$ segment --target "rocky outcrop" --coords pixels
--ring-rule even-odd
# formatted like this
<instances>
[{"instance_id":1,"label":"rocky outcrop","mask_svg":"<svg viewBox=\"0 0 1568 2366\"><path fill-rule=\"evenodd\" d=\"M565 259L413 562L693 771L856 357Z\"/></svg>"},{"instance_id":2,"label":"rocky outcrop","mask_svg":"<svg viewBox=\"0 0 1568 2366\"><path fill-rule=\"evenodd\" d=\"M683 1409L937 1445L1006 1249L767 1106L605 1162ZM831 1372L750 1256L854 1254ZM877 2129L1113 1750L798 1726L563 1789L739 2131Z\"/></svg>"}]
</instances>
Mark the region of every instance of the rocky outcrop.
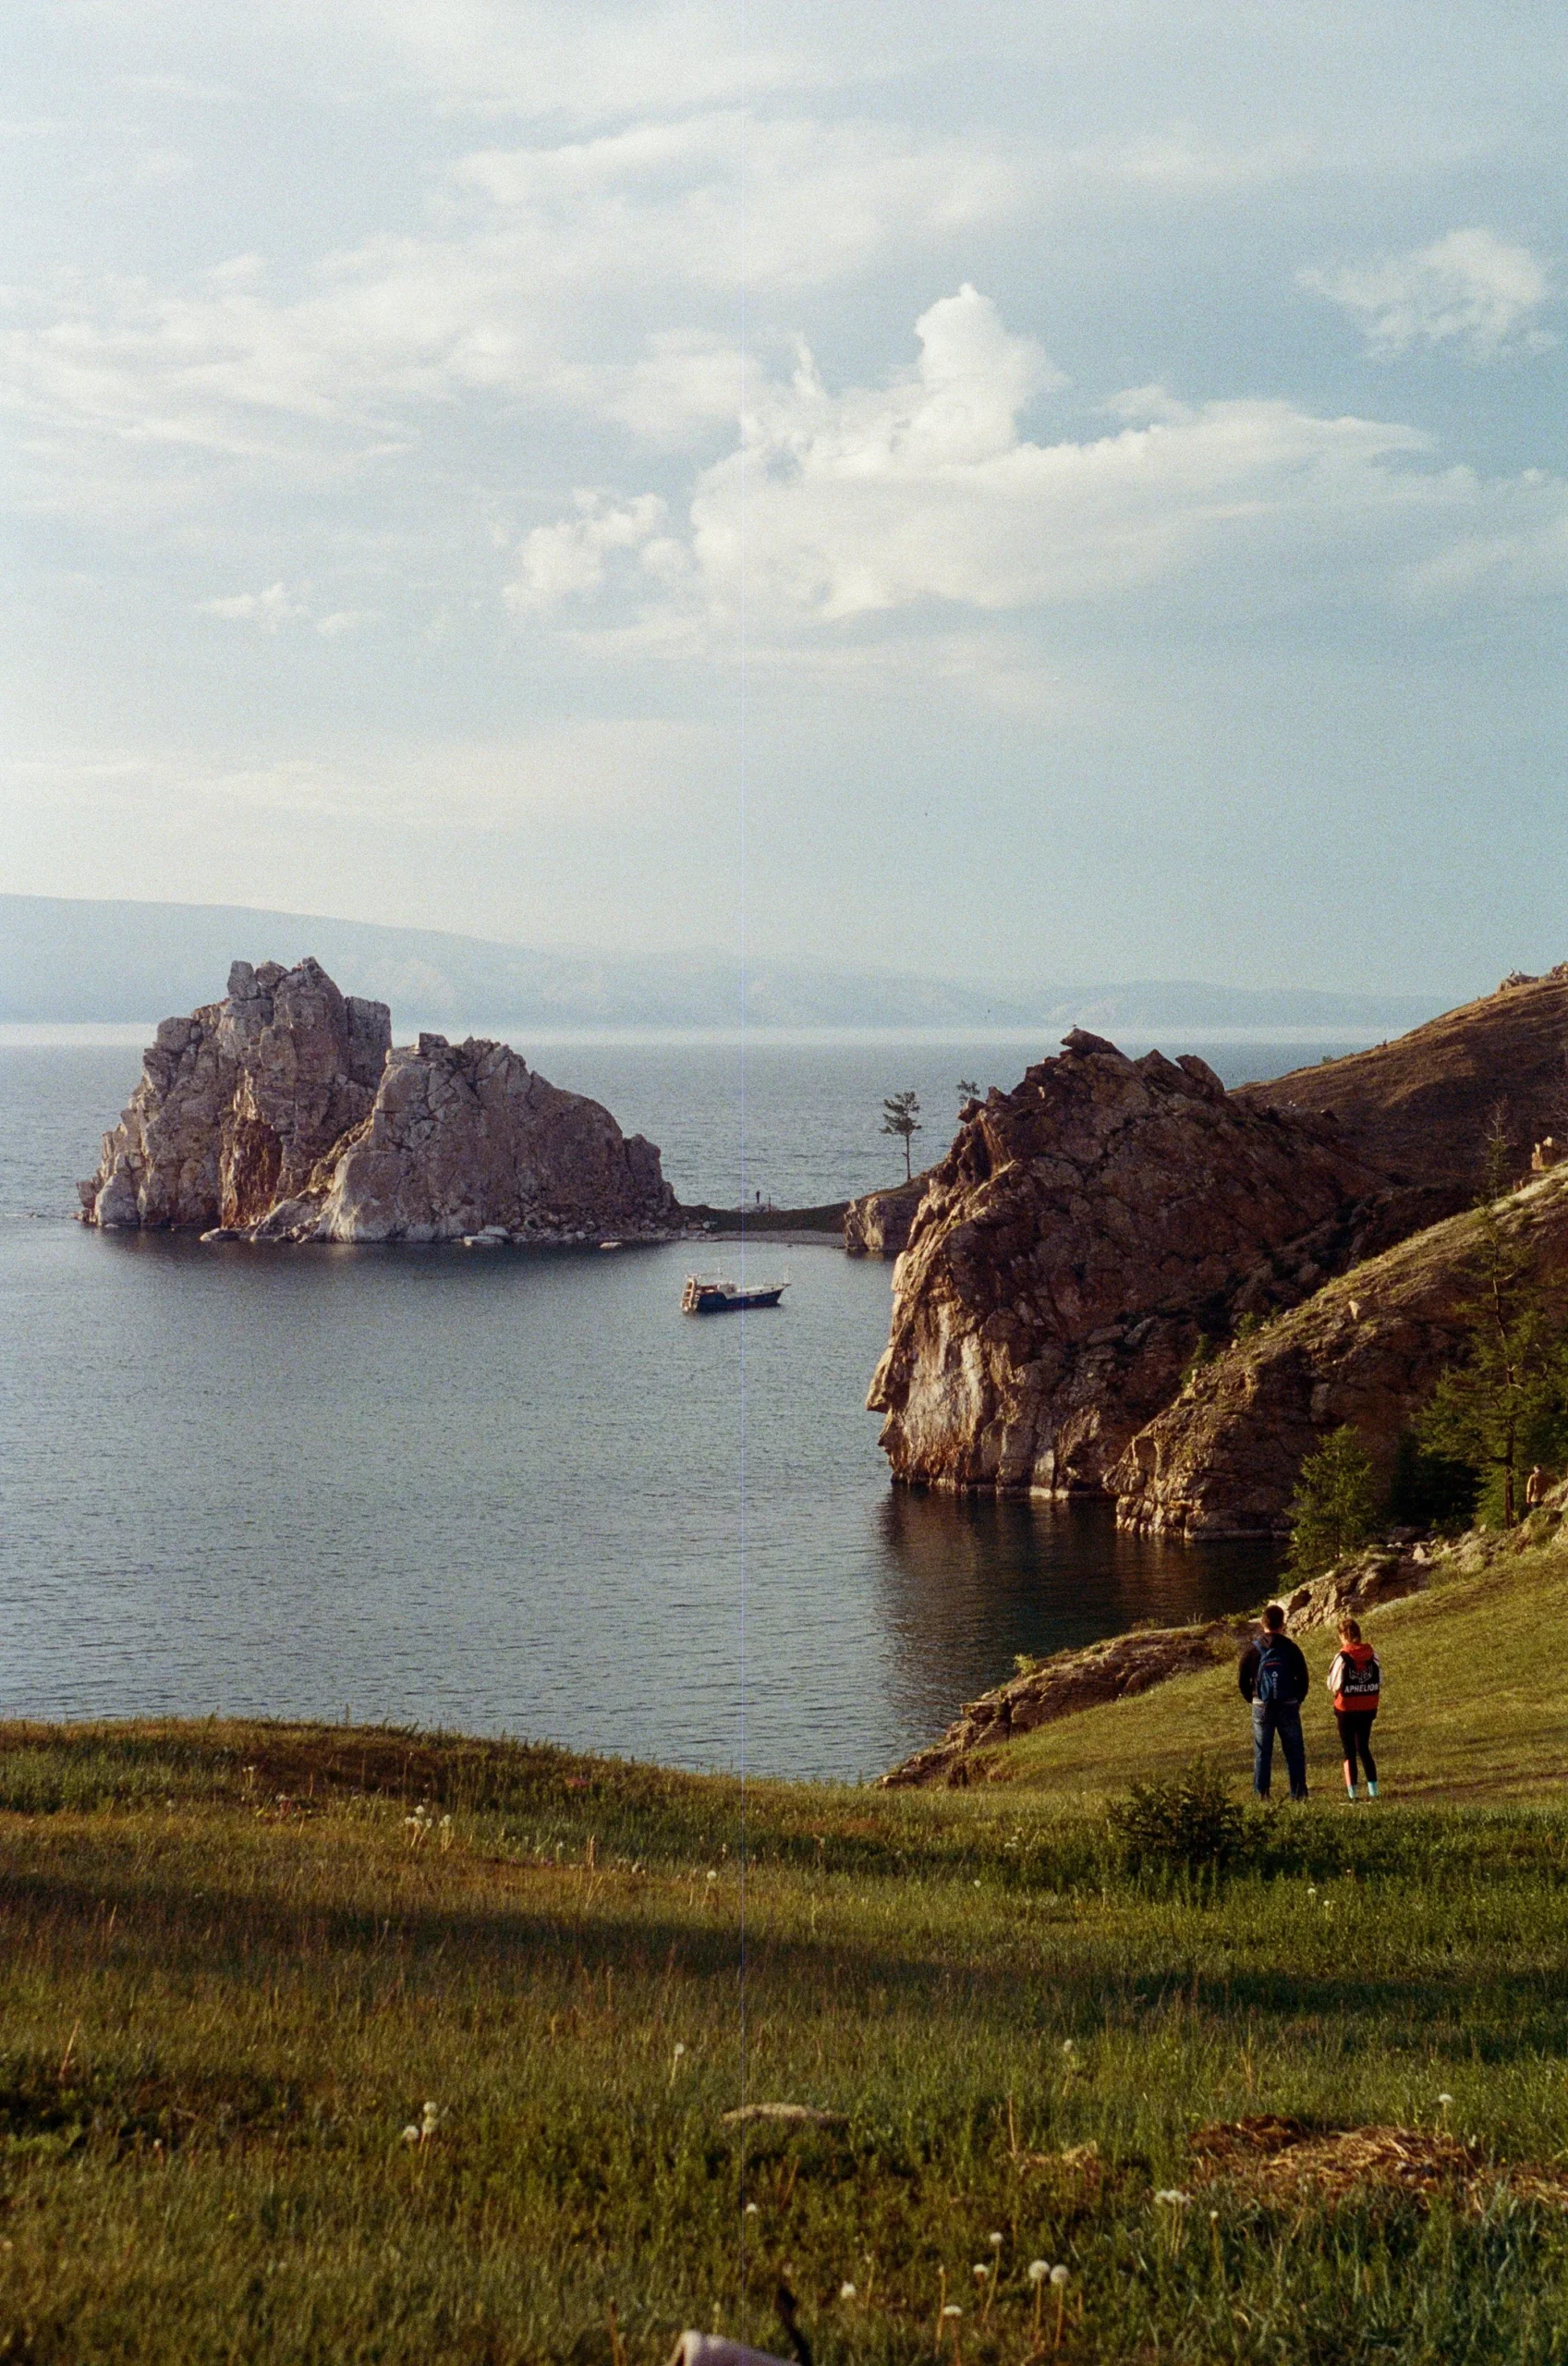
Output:
<instances>
[{"instance_id":1,"label":"rocky outcrop","mask_svg":"<svg viewBox=\"0 0 1568 2366\"><path fill-rule=\"evenodd\" d=\"M298 1191L344 1134L368 1117L391 1040L387 1006L342 995L317 962L308 959L290 970L275 963L232 965L226 1000L162 1022L144 1057L142 1076L117 1127L103 1138L99 1172L79 1187L86 1220L108 1228L248 1226L263 1217L278 1198Z\"/></svg>"},{"instance_id":2,"label":"rocky outcrop","mask_svg":"<svg viewBox=\"0 0 1568 2366\"><path fill-rule=\"evenodd\" d=\"M1302 1459L1335 1427L1351 1424L1384 1479L1392 1473L1400 1435L1463 1345L1465 1297L1475 1286L1476 1217L1468 1213L1427 1230L1323 1287L1308 1301L1235 1342L1190 1376L1178 1396L1135 1434L1111 1477L1120 1525L1193 1538L1283 1532ZM1568 1169L1545 1174L1501 1204L1503 1228L1524 1245L1543 1282L1568 1274Z\"/></svg>"},{"instance_id":3,"label":"rocky outcrop","mask_svg":"<svg viewBox=\"0 0 1568 2366\"><path fill-rule=\"evenodd\" d=\"M387 1006L343 996L315 961L292 969L236 963L225 1001L162 1023L121 1124L104 1140L99 1173L79 1187L85 1220L109 1228L192 1226L258 1239L425 1242L475 1236L522 1240L669 1233L680 1218L653 1144L626 1136L600 1104L551 1086L504 1044L422 1035L417 1045L392 1051Z\"/></svg>"},{"instance_id":4,"label":"rocky outcrop","mask_svg":"<svg viewBox=\"0 0 1568 2366\"><path fill-rule=\"evenodd\" d=\"M1261 1315L1299 1302L1337 1271L1444 1210L1431 1194L1391 1192L1380 1172L1343 1143L1331 1121L1231 1096L1201 1059L1128 1058L1104 1040L1075 1030L1061 1056L1031 1067L1015 1091L964 1104L953 1150L930 1176L895 1276L891 1336L868 1400L886 1416L881 1438L896 1479L945 1488L1055 1493L1104 1486L1131 1437L1173 1398L1200 1342L1228 1335L1243 1314Z\"/></svg>"},{"instance_id":5,"label":"rocky outcrop","mask_svg":"<svg viewBox=\"0 0 1568 2366\"><path fill-rule=\"evenodd\" d=\"M850 1256L867 1255L895 1259L906 1246L911 1227L930 1177L929 1171L914 1177L909 1183L869 1193L849 1202L844 1215L844 1244Z\"/></svg>"},{"instance_id":6,"label":"rocky outcrop","mask_svg":"<svg viewBox=\"0 0 1568 2366\"><path fill-rule=\"evenodd\" d=\"M432 1242L489 1234L520 1241L668 1233L678 1227L679 1211L661 1172L658 1150L639 1136L627 1139L601 1104L550 1085L506 1045L480 1039L454 1045L439 1035L422 1034L415 1046L391 1051L370 1116L316 1171L304 1193L277 1204L255 1228L254 1238L302 1240Z\"/></svg>"},{"instance_id":7,"label":"rocky outcrop","mask_svg":"<svg viewBox=\"0 0 1568 2366\"><path fill-rule=\"evenodd\" d=\"M1518 1173L1525 1171L1536 1141L1568 1134L1568 964L1540 977L1515 973L1492 994L1443 1015L1392 1042L1237 1091L1236 1099L1332 1113L1346 1142L1390 1174L1418 1182L1459 1184L1467 1193L1477 1186L1480 1145L1492 1111L1501 1101Z\"/></svg>"}]
</instances>

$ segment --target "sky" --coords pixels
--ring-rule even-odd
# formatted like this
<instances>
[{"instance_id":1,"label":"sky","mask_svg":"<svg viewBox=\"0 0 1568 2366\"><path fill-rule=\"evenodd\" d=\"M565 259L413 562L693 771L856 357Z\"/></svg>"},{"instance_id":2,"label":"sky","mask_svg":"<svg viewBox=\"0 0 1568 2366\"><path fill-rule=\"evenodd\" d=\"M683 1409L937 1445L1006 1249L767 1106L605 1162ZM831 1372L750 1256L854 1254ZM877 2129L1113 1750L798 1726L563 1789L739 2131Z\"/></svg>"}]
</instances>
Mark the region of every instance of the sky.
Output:
<instances>
[{"instance_id":1,"label":"sky","mask_svg":"<svg viewBox=\"0 0 1568 2366\"><path fill-rule=\"evenodd\" d=\"M1557 6L1161 0L11 0L0 35L0 444L6 538L0 655L0 890L266 905L555 945L732 953L998 982L1154 978L1462 994L1565 957L1568 243L1568 18Z\"/></svg>"}]
</instances>

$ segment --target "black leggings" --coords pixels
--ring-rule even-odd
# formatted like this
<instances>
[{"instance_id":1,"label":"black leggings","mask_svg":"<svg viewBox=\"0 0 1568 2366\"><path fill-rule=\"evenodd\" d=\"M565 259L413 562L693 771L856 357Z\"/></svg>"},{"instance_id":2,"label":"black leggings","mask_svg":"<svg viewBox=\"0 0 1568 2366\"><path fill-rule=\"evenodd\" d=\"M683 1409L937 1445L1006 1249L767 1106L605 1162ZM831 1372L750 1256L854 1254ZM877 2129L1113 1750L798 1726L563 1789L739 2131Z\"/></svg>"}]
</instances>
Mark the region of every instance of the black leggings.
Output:
<instances>
[{"instance_id":1,"label":"black leggings","mask_svg":"<svg viewBox=\"0 0 1568 2366\"><path fill-rule=\"evenodd\" d=\"M1377 1782L1377 1768L1370 1749L1370 1736L1375 1712L1335 1712L1342 1754L1353 1783L1355 1777L1357 1752L1368 1782Z\"/></svg>"}]
</instances>

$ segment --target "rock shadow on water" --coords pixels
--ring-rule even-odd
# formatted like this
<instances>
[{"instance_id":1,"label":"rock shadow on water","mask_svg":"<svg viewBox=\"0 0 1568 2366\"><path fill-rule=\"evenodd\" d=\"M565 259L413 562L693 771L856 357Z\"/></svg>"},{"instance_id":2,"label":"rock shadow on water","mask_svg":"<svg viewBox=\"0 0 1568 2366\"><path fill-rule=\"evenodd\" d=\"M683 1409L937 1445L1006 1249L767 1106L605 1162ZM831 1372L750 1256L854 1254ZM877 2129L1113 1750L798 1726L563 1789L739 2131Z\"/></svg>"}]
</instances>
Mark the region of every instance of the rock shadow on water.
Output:
<instances>
[{"instance_id":1,"label":"rock shadow on water","mask_svg":"<svg viewBox=\"0 0 1568 2366\"><path fill-rule=\"evenodd\" d=\"M1188 1545L1117 1531L1111 1500L1028 1501L892 1489L877 1508L877 1555L895 1695L901 1718L929 1728L1013 1672L1015 1658L1081 1647L1146 1621L1173 1625L1248 1610L1268 1597L1278 1581L1282 1549L1267 1539Z\"/></svg>"}]
</instances>

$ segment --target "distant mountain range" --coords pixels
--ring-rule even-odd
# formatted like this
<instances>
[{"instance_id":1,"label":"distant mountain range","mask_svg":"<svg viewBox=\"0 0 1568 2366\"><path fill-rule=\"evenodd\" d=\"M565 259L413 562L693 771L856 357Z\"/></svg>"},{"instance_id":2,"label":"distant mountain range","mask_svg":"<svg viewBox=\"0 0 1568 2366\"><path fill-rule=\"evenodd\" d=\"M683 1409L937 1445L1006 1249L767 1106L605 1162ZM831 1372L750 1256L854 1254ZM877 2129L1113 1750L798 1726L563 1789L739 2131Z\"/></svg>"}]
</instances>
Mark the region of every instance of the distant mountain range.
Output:
<instances>
[{"instance_id":1,"label":"distant mountain range","mask_svg":"<svg viewBox=\"0 0 1568 2366\"><path fill-rule=\"evenodd\" d=\"M344 990L387 1001L398 1038L417 1030L504 1026L524 1036L529 1030L790 1028L1040 1030L1044 1040L1074 1024L1136 1038L1156 1030L1186 1033L1306 1031L1364 1040L1402 1032L1444 1007L1440 997L1229 988L1182 981L986 988L913 977L759 961L745 965L710 956L652 957L572 951L540 951L453 934L233 907L0 896L0 1023L145 1022L222 998L231 960L318 958Z\"/></svg>"}]
</instances>

